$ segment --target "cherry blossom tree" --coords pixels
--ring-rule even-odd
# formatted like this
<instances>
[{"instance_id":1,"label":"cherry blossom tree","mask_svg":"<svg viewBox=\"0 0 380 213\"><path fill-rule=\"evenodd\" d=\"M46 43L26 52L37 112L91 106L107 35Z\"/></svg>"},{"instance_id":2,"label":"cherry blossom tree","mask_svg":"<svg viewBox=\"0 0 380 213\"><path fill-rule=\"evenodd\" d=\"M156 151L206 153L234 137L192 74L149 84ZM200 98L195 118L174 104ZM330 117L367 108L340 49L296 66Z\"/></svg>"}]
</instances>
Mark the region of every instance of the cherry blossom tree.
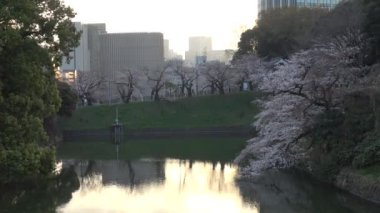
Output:
<instances>
[{"instance_id":1,"label":"cherry blossom tree","mask_svg":"<svg viewBox=\"0 0 380 213\"><path fill-rule=\"evenodd\" d=\"M368 83L370 70L360 62L361 42L353 42L352 38L360 41L361 37L353 37L347 36L325 45L316 46L310 49L299 52L293 55L286 61L279 63L256 60L252 57L247 57L244 67L251 70L251 76L258 89L268 95L262 100L256 101L262 106L262 112L257 115L254 125L258 132L257 136L250 140L245 150L237 157L236 162L243 164L242 174L254 175L266 169L291 167L302 160L307 156L308 147L301 143L313 130L318 121L318 116L337 110L343 112L343 100L346 95L361 88Z\"/></svg>"},{"instance_id":2,"label":"cherry blossom tree","mask_svg":"<svg viewBox=\"0 0 380 213\"><path fill-rule=\"evenodd\" d=\"M78 72L77 75L75 84L78 95L83 105L92 105L93 95L93 94L101 85L101 84L105 82L105 77L94 72L87 72L81 71L83 72Z\"/></svg>"},{"instance_id":3,"label":"cherry blossom tree","mask_svg":"<svg viewBox=\"0 0 380 213\"><path fill-rule=\"evenodd\" d=\"M118 72L117 74L117 78L116 82L117 90L124 104L125 103L129 103L134 93L139 86L139 83L141 83L143 79L141 74L142 73L137 70L127 69L126 70Z\"/></svg>"},{"instance_id":4,"label":"cherry blossom tree","mask_svg":"<svg viewBox=\"0 0 380 213\"><path fill-rule=\"evenodd\" d=\"M167 66L169 70L174 76L178 77L180 84L180 96L185 96L185 90L186 92L188 97L192 97L192 89L194 82L198 75L195 69L190 67L185 67L184 65L184 61L180 59L172 59L167 62Z\"/></svg>"},{"instance_id":5,"label":"cherry blossom tree","mask_svg":"<svg viewBox=\"0 0 380 213\"><path fill-rule=\"evenodd\" d=\"M233 65L235 73L236 82L239 86L241 92L244 88L244 83L248 84L248 86L249 90L253 90L254 85L253 80L254 82L253 76L257 75L259 69L263 68L262 67L263 62L257 55L253 54L246 54L248 55L243 55L234 61Z\"/></svg>"},{"instance_id":6,"label":"cherry blossom tree","mask_svg":"<svg viewBox=\"0 0 380 213\"><path fill-rule=\"evenodd\" d=\"M165 66L162 68L151 69L145 68L144 71L145 75L147 79L147 83L148 85L151 89L151 99L155 101L160 101L160 92L164 87L167 81L167 74L168 68L169 67Z\"/></svg>"},{"instance_id":7,"label":"cherry blossom tree","mask_svg":"<svg viewBox=\"0 0 380 213\"><path fill-rule=\"evenodd\" d=\"M189 97L192 97L193 93L193 90L194 82L198 77L199 76L195 68L191 67L184 67L183 69L183 73L185 77L184 78L184 83L186 91L186 95Z\"/></svg>"},{"instance_id":8,"label":"cherry blossom tree","mask_svg":"<svg viewBox=\"0 0 380 213\"><path fill-rule=\"evenodd\" d=\"M221 95L225 94L225 90L227 86L232 79L233 77L232 70L231 70L229 65L226 65L226 64L219 61L211 61L204 64L201 69L201 72L207 83L206 82L205 88L210 88L211 92L211 94L214 94L217 90L220 95Z\"/></svg>"}]
</instances>

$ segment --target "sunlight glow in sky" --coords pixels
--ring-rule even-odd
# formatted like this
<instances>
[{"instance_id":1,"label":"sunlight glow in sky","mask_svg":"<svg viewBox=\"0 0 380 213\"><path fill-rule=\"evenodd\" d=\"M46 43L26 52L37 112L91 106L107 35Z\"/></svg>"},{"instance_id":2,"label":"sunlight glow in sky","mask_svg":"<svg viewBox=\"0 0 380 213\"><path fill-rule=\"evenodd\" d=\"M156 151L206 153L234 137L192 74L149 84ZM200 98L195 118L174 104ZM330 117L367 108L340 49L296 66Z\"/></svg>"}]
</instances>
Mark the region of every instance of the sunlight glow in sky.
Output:
<instances>
[{"instance_id":1,"label":"sunlight glow in sky","mask_svg":"<svg viewBox=\"0 0 380 213\"><path fill-rule=\"evenodd\" d=\"M164 38L169 40L170 48L183 56L188 47L188 37L193 36L210 36L213 40L213 49L236 49L241 33L247 29L253 27L257 14L257 0L63 0L67 5L73 8L77 15L74 20L84 23L106 23L107 31L111 33L116 32L163 32Z\"/></svg>"}]
</instances>

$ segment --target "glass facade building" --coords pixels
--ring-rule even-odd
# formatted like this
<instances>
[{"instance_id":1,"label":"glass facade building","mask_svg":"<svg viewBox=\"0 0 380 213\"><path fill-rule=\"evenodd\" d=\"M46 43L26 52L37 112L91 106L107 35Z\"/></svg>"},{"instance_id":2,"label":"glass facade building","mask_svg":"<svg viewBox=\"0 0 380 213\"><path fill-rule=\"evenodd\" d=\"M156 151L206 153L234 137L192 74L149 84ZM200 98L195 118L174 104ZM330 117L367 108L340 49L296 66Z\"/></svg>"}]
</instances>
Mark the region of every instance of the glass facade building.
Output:
<instances>
[{"instance_id":1,"label":"glass facade building","mask_svg":"<svg viewBox=\"0 0 380 213\"><path fill-rule=\"evenodd\" d=\"M258 0L258 2L259 12L260 12L273 9L287 7L310 7L310 8L314 7L330 9L334 8L341 0Z\"/></svg>"}]
</instances>

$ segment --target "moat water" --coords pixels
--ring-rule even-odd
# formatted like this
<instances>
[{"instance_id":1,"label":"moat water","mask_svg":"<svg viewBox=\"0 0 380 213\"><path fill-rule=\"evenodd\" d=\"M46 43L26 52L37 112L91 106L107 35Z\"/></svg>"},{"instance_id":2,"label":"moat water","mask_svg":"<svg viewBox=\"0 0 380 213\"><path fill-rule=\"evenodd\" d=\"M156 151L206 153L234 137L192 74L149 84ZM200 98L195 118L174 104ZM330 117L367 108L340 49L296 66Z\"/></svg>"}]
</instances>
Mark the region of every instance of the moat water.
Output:
<instances>
[{"instance_id":1,"label":"moat water","mask_svg":"<svg viewBox=\"0 0 380 213\"><path fill-rule=\"evenodd\" d=\"M209 161L206 154L199 160L199 152L196 160L187 154L184 158L173 158L169 157L151 158L147 156L136 159L115 159L102 160L95 157L91 159L61 159L57 161L57 168L61 173L60 178L47 185L43 184L39 187L30 191L26 190L16 193L2 194L0 205L0 212L49 212L82 213L113 212L165 213L192 212L197 213L208 212L237 212L284 213L289 212L348 213L352 212L375 213L380 212L380 206L366 201L332 187L313 180L305 176L288 171L266 173L260 178L253 180L237 180L238 168L225 158L219 161L215 159L215 154ZM224 149L228 148L228 143L224 143ZM232 158L238 153L231 153ZM213 149L219 149L216 145Z\"/></svg>"}]
</instances>

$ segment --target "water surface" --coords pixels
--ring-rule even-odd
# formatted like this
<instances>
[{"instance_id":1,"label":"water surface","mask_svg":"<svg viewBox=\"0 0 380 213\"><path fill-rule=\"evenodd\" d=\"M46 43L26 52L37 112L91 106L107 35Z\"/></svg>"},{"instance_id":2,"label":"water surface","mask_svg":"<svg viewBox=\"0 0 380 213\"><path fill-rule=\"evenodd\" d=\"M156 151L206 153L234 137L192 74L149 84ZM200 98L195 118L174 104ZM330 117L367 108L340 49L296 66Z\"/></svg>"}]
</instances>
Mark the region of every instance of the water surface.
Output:
<instances>
[{"instance_id":1,"label":"water surface","mask_svg":"<svg viewBox=\"0 0 380 213\"><path fill-rule=\"evenodd\" d=\"M58 212L171 212L175 213L180 212L257 212L256 206L248 202L244 202L234 179L237 171L236 167L230 164L214 163L209 163L197 161L190 161L170 159L162 160L143 159L134 161L62 161L64 166L74 165L75 170L79 176L81 184L80 188L72 194L72 198L68 203L58 207Z\"/></svg>"},{"instance_id":2,"label":"water surface","mask_svg":"<svg viewBox=\"0 0 380 213\"><path fill-rule=\"evenodd\" d=\"M149 213L153 212L162 213L192 212L197 213L208 212L232 212L289 213L293 212L328 213L380 213L380 206L366 201L330 186L317 182L303 175L288 171L274 172L268 172L259 178L243 181L237 179L238 170L237 166L231 163L234 158L245 145L245 138L184 138L182 139L171 139L130 141L117 147L107 142L65 143L58 151L59 160L56 165L61 172L57 178L50 181L38 183L32 187L1 191L0 198L0 213L6 213L61 212L65 213L136 212Z\"/></svg>"},{"instance_id":3,"label":"water surface","mask_svg":"<svg viewBox=\"0 0 380 213\"><path fill-rule=\"evenodd\" d=\"M356 212L380 212L380 207L332 187L315 181L305 176L291 172L268 172L258 179L247 181L236 181L237 167L231 163L170 159L141 159L132 161L126 160L65 160L61 162L63 167L70 167L74 169L80 181L80 188L72 193L72 198L69 202L58 207L58 212L202 212L321 212L341 213Z\"/></svg>"}]
</instances>

